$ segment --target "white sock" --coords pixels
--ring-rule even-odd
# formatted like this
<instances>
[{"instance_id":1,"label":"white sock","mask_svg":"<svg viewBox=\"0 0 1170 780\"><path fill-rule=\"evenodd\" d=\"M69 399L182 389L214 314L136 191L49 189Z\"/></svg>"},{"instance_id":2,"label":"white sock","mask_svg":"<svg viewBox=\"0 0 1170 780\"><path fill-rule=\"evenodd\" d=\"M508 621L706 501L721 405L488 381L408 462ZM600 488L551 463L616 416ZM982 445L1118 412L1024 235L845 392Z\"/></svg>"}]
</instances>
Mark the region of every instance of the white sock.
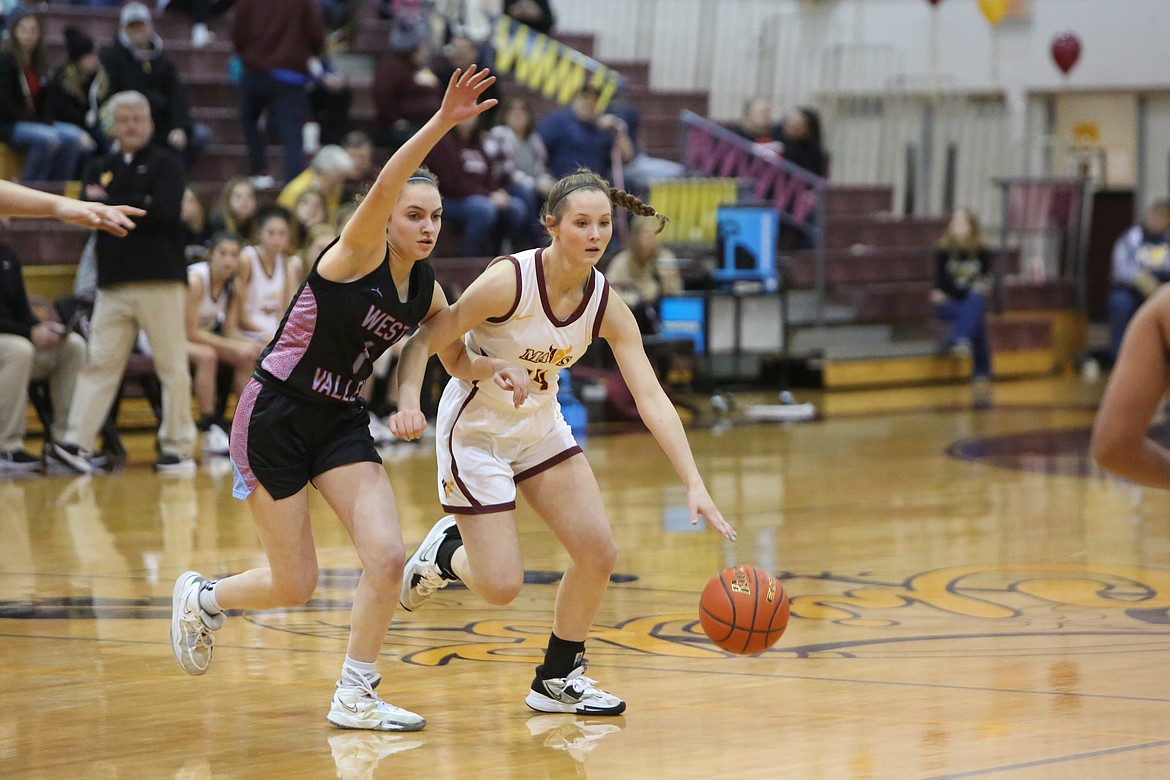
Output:
<instances>
[{"instance_id":1,"label":"white sock","mask_svg":"<svg viewBox=\"0 0 1170 780\"><path fill-rule=\"evenodd\" d=\"M363 662L352 659L347 655L343 665L341 677L342 681L346 681L347 677L357 682L357 677L363 677L368 680L374 676L375 672L375 662Z\"/></svg>"},{"instance_id":2,"label":"white sock","mask_svg":"<svg viewBox=\"0 0 1170 780\"><path fill-rule=\"evenodd\" d=\"M214 592L216 582L213 581L203 586L200 590L198 596L198 602L201 609L211 615L215 615L220 614L223 610L216 600Z\"/></svg>"}]
</instances>

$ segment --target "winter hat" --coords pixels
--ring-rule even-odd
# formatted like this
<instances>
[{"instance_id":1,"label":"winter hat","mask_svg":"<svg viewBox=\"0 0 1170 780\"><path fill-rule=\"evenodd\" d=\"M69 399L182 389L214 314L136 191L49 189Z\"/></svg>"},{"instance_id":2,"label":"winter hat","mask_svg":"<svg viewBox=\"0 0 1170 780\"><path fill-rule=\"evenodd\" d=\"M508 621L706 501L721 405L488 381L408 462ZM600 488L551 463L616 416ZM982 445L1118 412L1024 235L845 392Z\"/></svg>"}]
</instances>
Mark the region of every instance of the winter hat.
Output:
<instances>
[{"instance_id":1,"label":"winter hat","mask_svg":"<svg viewBox=\"0 0 1170 780\"><path fill-rule=\"evenodd\" d=\"M65 42L67 57L70 62L75 62L96 50L95 41L76 27L70 26L64 29Z\"/></svg>"},{"instance_id":2,"label":"winter hat","mask_svg":"<svg viewBox=\"0 0 1170 780\"><path fill-rule=\"evenodd\" d=\"M135 23L151 23L151 15L150 11L146 5L140 2L130 2L123 7L120 14L120 27L124 28Z\"/></svg>"}]
</instances>

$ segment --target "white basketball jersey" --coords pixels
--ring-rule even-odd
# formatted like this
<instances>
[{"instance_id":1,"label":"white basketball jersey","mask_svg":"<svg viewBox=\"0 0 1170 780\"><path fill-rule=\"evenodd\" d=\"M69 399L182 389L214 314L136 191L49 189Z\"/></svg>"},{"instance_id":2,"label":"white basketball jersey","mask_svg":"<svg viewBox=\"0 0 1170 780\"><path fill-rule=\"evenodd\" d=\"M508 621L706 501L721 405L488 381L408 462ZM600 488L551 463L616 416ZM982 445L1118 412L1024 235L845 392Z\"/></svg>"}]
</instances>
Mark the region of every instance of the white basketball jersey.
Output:
<instances>
[{"instance_id":1,"label":"white basketball jersey","mask_svg":"<svg viewBox=\"0 0 1170 780\"><path fill-rule=\"evenodd\" d=\"M563 320L558 320L548 301L541 257L543 250L539 248L519 253L507 258L515 266L517 278L517 296L510 311L500 318L487 321L466 334L466 343L473 352L525 367L531 379L530 395L522 408L534 409L555 401L558 388L558 373L578 360L598 334L609 296L609 284L597 269L591 270L580 305ZM511 393L503 390L490 380L478 383L479 392L490 400L512 407Z\"/></svg>"},{"instance_id":2,"label":"white basketball jersey","mask_svg":"<svg viewBox=\"0 0 1170 780\"><path fill-rule=\"evenodd\" d=\"M230 284L225 284L218 299L212 297L212 289L210 269L208 262L202 261L190 265L187 270L189 278L199 278L202 284L203 292L200 300L198 314L198 325L201 330L210 330L223 323L226 318L228 301L230 297Z\"/></svg>"},{"instance_id":3,"label":"white basketball jersey","mask_svg":"<svg viewBox=\"0 0 1170 780\"><path fill-rule=\"evenodd\" d=\"M284 255L277 255L274 271L270 277L264 267L257 247L249 246L242 250L242 257L251 264L251 274L247 292L243 305L247 318L258 330L245 332L251 339L267 341L273 337L289 304L286 298L286 283L287 261Z\"/></svg>"}]
</instances>

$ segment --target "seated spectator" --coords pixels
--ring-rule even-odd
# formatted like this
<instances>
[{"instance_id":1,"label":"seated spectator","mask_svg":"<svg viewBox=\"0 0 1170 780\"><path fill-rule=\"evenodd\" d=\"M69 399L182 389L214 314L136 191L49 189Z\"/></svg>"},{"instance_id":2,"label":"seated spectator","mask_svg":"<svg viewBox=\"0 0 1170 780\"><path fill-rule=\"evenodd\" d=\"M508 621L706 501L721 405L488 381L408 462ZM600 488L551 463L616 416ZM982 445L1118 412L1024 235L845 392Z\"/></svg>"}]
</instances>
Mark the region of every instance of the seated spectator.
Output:
<instances>
[{"instance_id":1,"label":"seated spectator","mask_svg":"<svg viewBox=\"0 0 1170 780\"><path fill-rule=\"evenodd\" d=\"M492 67L491 53L466 31L457 29L452 35L435 64L435 70L443 89L456 69L460 69L465 72L471 64L475 64L479 67ZM498 113L503 100L503 94L498 80L481 93L480 102L492 99L498 100L497 104L479 115L481 127L490 127L498 123Z\"/></svg>"},{"instance_id":2,"label":"seated spectator","mask_svg":"<svg viewBox=\"0 0 1170 780\"><path fill-rule=\"evenodd\" d=\"M637 216L632 219L629 246L613 257L604 271L606 279L632 311L643 335L656 335L661 329L658 314L659 299L664 295L676 295L682 292L683 286L675 255L661 245L659 236L662 226L656 218Z\"/></svg>"},{"instance_id":3,"label":"seated spectator","mask_svg":"<svg viewBox=\"0 0 1170 780\"><path fill-rule=\"evenodd\" d=\"M267 171L266 137L260 130L260 119L264 115L267 131L277 133L283 148L283 182L289 182L305 169L303 128L311 110L307 88L312 79L309 62L323 55L326 35L322 13L315 0L237 0L232 30L232 42L243 67L240 84L241 94L241 116L249 157L249 171L255 185L264 190L276 183Z\"/></svg>"},{"instance_id":4,"label":"seated spectator","mask_svg":"<svg viewBox=\"0 0 1170 780\"><path fill-rule=\"evenodd\" d=\"M207 243L212 234L202 199L192 187L188 186L184 191L180 215L181 224L180 233L184 248L185 258L188 264L206 259Z\"/></svg>"},{"instance_id":5,"label":"seated spectator","mask_svg":"<svg viewBox=\"0 0 1170 780\"><path fill-rule=\"evenodd\" d=\"M501 240L506 240L508 251L520 246L529 211L523 200L508 193L504 181L496 178L482 143L483 134L478 125L479 117L473 117L458 125L437 142L426 160L426 164L439 179L442 189L443 218L445 226L460 231L459 252L463 258L502 254Z\"/></svg>"},{"instance_id":6,"label":"seated spectator","mask_svg":"<svg viewBox=\"0 0 1170 780\"><path fill-rule=\"evenodd\" d=\"M189 14L192 22L191 33L191 43L196 48L201 48L215 40L215 34L209 29L208 24L213 17L221 14L230 8L234 0L157 0L156 7L159 12L168 11L182 11Z\"/></svg>"},{"instance_id":7,"label":"seated spectator","mask_svg":"<svg viewBox=\"0 0 1170 780\"><path fill-rule=\"evenodd\" d=\"M555 26L555 16L550 5L550 0L504 0L503 13L541 33L550 36Z\"/></svg>"},{"instance_id":8,"label":"seated spectator","mask_svg":"<svg viewBox=\"0 0 1170 780\"><path fill-rule=\"evenodd\" d=\"M237 278L242 304L240 327L245 337L263 346L271 340L290 302L305 276L300 258L289 255L290 219L288 212L278 205L264 209L258 218L258 244L244 248L241 253L241 266Z\"/></svg>"},{"instance_id":9,"label":"seated spectator","mask_svg":"<svg viewBox=\"0 0 1170 780\"><path fill-rule=\"evenodd\" d=\"M770 102L763 98L753 98L747 102L743 115L739 123L730 127L734 132L760 146L775 152L779 153L782 147L780 140L781 136L781 129L773 119L772 108Z\"/></svg>"},{"instance_id":10,"label":"seated spectator","mask_svg":"<svg viewBox=\"0 0 1170 780\"><path fill-rule=\"evenodd\" d=\"M101 61L108 75L110 93L132 90L142 93L149 100L155 132L151 142L177 152L189 168L198 161L212 137L210 128L192 121L185 89L175 62L164 49L161 37L155 32L150 11L142 2L131 2L122 7L119 30L113 43L101 51Z\"/></svg>"},{"instance_id":11,"label":"seated spectator","mask_svg":"<svg viewBox=\"0 0 1170 780\"><path fill-rule=\"evenodd\" d=\"M240 236L246 246L256 241L256 221L258 206L257 191L247 177L236 177L226 183L210 219L211 233L226 232Z\"/></svg>"},{"instance_id":12,"label":"seated spectator","mask_svg":"<svg viewBox=\"0 0 1170 780\"><path fill-rule=\"evenodd\" d=\"M48 379L54 418L52 426L55 431L63 431L66 425L77 377L85 362L86 346L82 337L59 322L43 321L33 312L24 285L20 260L8 244L0 244L0 365L3 369L0 373L0 473L32 471L40 465L40 459L24 449L29 385L31 381Z\"/></svg>"},{"instance_id":13,"label":"seated spectator","mask_svg":"<svg viewBox=\"0 0 1170 780\"><path fill-rule=\"evenodd\" d=\"M292 221L289 253L301 256L303 261L308 263L315 259L302 255L302 250L308 245L310 231L316 227L327 224L325 199L323 194L319 189L313 188L303 192L297 199L292 212Z\"/></svg>"},{"instance_id":14,"label":"seated spectator","mask_svg":"<svg viewBox=\"0 0 1170 780\"><path fill-rule=\"evenodd\" d=\"M308 168L293 179L284 187L277 199L277 203L292 212L301 194L310 189L319 190L324 197L326 206L326 221L335 221L336 212L341 201L346 182L352 174L354 169L353 161L345 150L335 145L328 145L317 152Z\"/></svg>"},{"instance_id":15,"label":"seated spectator","mask_svg":"<svg viewBox=\"0 0 1170 780\"><path fill-rule=\"evenodd\" d=\"M990 376L991 360L985 319L986 315L990 256L982 241L978 218L970 209L959 207L954 210L947 228L937 245L936 256L936 287L929 293L935 316L939 319L951 323L951 331L943 344L953 355L971 355L973 362L973 378L986 380Z\"/></svg>"},{"instance_id":16,"label":"seated spectator","mask_svg":"<svg viewBox=\"0 0 1170 780\"><path fill-rule=\"evenodd\" d=\"M224 419L217 405L218 376L221 366L232 373L232 390L238 395L250 377L264 345L238 336L240 305L234 293L235 279L240 266L241 239L231 234L221 233L212 238L207 251L208 259L189 266L186 312L188 355L193 375L193 388L200 417L196 424L201 434L201 452L205 455L227 456L230 423Z\"/></svg>"},{"instance_id":17,"label":"seated spectator","mask_svg":"<svg viewBox=\"0 0 1170 780\"><path fill-rule=\"evenodd\" d=\"M100 126L99 117L100 106L109 95L109 79L99 59L93 39L75 27L66 27L64 33L68 60L55 69L46 88L46 98L49 114L56 120L63 121L81 128L92 141L91 151L106 152L108 141Z\"/></svg>"},{"instance_id":18,"label":"seated spectator","mask_svg":"<svg viewBox=\"0 0 1170 780\"><path fill-rule=\"evenodd\" d=\"M484 142L484 150L498 171L496 175L503 181L508 192L524 203L527 213L523 221L526 227L521 240L525 246L543 243L544 233L539 217L541 207L556 180L547 170L547 151L540 137L535 131L535 122L529 103L524 98L510 98L505 105L502 115L504 123L491 128Z\"/></svg>"},{"instance_id":19,"label":"seated spectator","mask_svg":"<svg viewBox=\"0 0 1170 780\"><path fill-rule=\"evenodd\" d=\"M1126 329L1135 312L1161 285L1170 280L1170 201L1159 201L1150 206L1141 223L1132 226L1118 238L1113 247L1111 275L1111 287L1108 300L1108 319L1110 331L1110 362L1115 361Z\"/></svg>"},{"instance_id":20,"label":"seated spectator","mask_svg":"<svg viewBox=\"0 0 1170 780\"><path fill-rule=\"evenodd\" d=\"M574 98L569 106L551 111L538 122L537 131L548 151L550 173L557 179L584 167L608 179L612 174L611 155L616 145L623 163L630 162L635 152L624 122L612 114L601 115L598 110L599 88L587 83Z\"/></svg>"},{"instance_id":21,"label":"seated spectator","mask_svg":"<svg viewBox=\"0 0 1170 780\"><path fill-rule=\"evenodd\" d=\"M338 229L326 222L313 227L308 231L307 240L300 254L306 274L311 267L319 258L321 254L339 235Z\"/></svg>"},{"instance_id":22,"label":"seated spectator","mask_svg":"<svg viewBox=\"0 0 1170 780\"><path fill-rule=\"evenodd\" d=\"M632 158L623 164L623 188L644 198L648 198L650 182L678 178L685 175L687 169L682 164L668 159L653 157L645 153L638 141L638 131L640 123L640 114L634 105L623 99L617 99L607 109L607 113L619 117L625 124L626 134L634 151Z\"/></svg>"},{"instance_id":23,"label":"seated spectator","mask_svg":"<svg viewBox=\"0 0 1170 780\"><path fill-rule=\"evenodd\" d=\"M96 145L79 126L62 121L55 121L49 113L43 79L46 72L42 28L38 17L23 9L18 9L9 16L8 29L0 43L0 141L25 150L27 154L20 181L60 181L76 179L82 151L94 149Z\"/></svg>"},{"instance_id":24,"label":"seated spectator","mask_svg":"<svg viewBox=\"0 0 1170 780\"><path fill-rule=\"evenodd\" d=\"M438 109L442 100L444 85L429 66L431 48L426 37L428 28L421 28L399 32L397 26L391 38L389 50L378 59L371 84L371 94L375 108L377 133L374 140L380 146L395 150L416 132Z\"/></svg>"},{"instance_id":25,"label":"seated spectator","mask_svg":"<svg viewBox=\"0 0 1170 780\"><path fill-rule=\"evenodd\" d=\"M373 166L373 143L367 134L359 130L347 132L342 143L342 147L349 155L353 165L350 175L344 185L341 197L341 204L353 201L354 197L367 191L368 187L376 178L379 169Z\"/></svg>"},{"instance_id":26,"label":"seated spectator","mask_svg":"<svg viewBox=\"0 0 1170 780\"><path fill-rule=\"evenodd\" d=\"M822 145L820 116L815 110L807 107L799 107L787 113L781 126L779 139L782 145L781 153L784 159L820 177L828 177L828 156Z\"/></svg>"}]
</instances>

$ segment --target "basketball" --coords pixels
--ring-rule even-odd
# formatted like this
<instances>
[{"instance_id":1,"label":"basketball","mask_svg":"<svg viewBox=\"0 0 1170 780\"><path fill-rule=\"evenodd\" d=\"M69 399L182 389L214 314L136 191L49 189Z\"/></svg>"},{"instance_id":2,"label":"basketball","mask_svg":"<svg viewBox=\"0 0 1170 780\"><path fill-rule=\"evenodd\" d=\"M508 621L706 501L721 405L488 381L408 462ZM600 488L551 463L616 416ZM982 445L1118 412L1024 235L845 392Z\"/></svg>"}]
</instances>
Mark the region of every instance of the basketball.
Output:
<instances>
[{"instance_id":1,"label":"basketball","mask_svg":"<svg viewBox=\"0 0 1170 780\"><path fill-rule=\"evenodd\" d=\"M789 620L789 600L781 584L769 573L754 565L740 565L724 569L707 583L699 599L699 617L702 628L713 643L725 651L742 655L757 654L771 647L783 635Z\"/></svg>"}]
</instances>

